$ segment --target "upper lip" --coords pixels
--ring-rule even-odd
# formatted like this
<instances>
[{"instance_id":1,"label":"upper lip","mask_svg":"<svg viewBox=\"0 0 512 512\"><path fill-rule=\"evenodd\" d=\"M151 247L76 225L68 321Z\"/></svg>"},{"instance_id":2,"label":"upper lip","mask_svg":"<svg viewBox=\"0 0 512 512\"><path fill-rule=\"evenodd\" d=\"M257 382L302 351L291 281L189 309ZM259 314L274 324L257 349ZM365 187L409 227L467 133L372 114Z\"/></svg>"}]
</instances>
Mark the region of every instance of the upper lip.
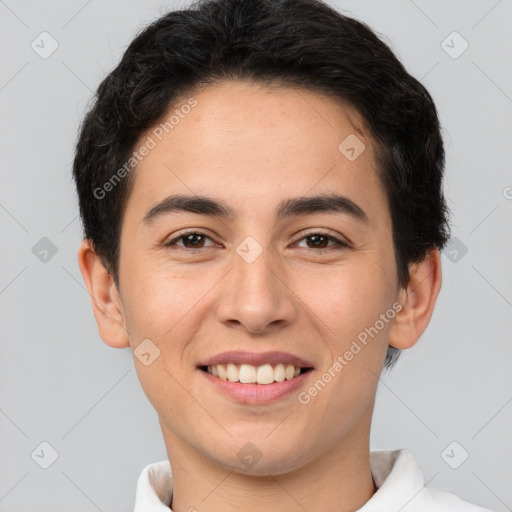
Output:
<instances>
[{"instance_id":1,"label":"upper lip","mask_svg":"<svg viewBox=\"0 0 512 512\"><path fill-rule=\"evenodd\" d=\"M239 365L242 364L249 364L255 366L261 366L265 364L276 364L280 363L287 364L291 364L297 367L306 368L313 368L313 364L310 362L290 353L279 351L273 351L258 353L246 351L228 351L212 356L201 363L197 366L213 366L219 364L226 364L231 363Z\"/></svg>"}]
</instances>

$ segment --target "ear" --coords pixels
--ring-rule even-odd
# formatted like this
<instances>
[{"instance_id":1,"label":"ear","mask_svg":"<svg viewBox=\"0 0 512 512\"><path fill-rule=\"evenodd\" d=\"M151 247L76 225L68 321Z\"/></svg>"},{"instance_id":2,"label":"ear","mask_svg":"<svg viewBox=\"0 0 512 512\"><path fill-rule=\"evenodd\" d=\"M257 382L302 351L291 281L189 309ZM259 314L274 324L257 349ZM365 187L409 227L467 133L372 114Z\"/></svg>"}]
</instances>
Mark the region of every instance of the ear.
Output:
<instances>
[{"instance_id":1,"label":"ear","mask_svg":"<svg viewBox=\"0 0 512 512\"><path fill-rule=\"evenodd\" d=\"M112 276L105 267L99 256L95 253L90 240L84 239L79 246L78 255L78 263L90 296L95 317L102 340L108 345L115 348L130 347L129 338L126 326L122 304Z\"/></svg>"},{"instance_id":2,"label":"ear","mask_svg":"<svg viewBox=\"0 0 512 512\"><path fill-rule=\"evenodd\" d=\"M402 307L395 317L389 335L389 345L398 349L407 349L414 345L425 330L431 318L440 289L442 280L441 273L441 260L438 248L431 250L420 263L414 264L409 267L410 279L407 287L400 290L398 300Z\"/></svg>"}]
</instances>

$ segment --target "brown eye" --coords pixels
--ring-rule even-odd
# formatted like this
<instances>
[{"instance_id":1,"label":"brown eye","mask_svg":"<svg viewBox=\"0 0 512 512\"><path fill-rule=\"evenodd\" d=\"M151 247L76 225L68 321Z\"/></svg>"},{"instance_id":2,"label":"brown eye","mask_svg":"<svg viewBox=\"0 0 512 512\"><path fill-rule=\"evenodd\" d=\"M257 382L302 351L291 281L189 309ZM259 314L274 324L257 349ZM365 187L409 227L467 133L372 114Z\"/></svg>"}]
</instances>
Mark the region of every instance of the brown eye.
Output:
<instances>
[{"instance_id":1,"label":"brown eye","mask_svg":"<svg viewBox=\"0 0 512 512\"><path fill-rule=\"evenodd\" d=\"M312 232L303 237L301 240L308 240L307 244L307 248L319 252L326 252L332 250L343 248L350 248L349 244L338 239L326 233L320 232ZM335 242L330 246L328 246L329 241Z\"/></svg>"},{"instance_id":2,"label":"brown eye","mask_svg":"<svg viewBox=\"0 0 512 512\"><path fill-rule=\"evenodd\" d=\"M305 238L312 242L313 246L309 248L326 248L329 241L329 238L323 235L311 235Z\"/></svg>"},{"instance_id":3,"label":"brown eye","mask_svg":"<svg viewBox=\"0 0 512 512\"><path fill-rule=\"evenodd\" d=\"M180 234L179 236L168 242L164 244L167 248L168 247L175 245L180 248L191 249L200 249L208 247L204 245L206 239L212 240L211 238L204 234L200 232L193 231ZM183 244L178 244L175 242L183 240Z\"/></svg>"}]
</instances>

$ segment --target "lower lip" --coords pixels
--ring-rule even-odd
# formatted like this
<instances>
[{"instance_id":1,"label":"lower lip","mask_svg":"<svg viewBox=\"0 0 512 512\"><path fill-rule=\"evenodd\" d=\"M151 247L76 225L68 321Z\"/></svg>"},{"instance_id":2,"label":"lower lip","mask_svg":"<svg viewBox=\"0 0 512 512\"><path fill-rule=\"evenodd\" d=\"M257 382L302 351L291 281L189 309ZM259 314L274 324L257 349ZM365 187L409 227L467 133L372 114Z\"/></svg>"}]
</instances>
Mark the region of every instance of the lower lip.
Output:
<instances>
[{"instance_id":1,"label":"lower lip","mask_svg":"<svg viewBox=\"0 0 512 512\"><path fill-rule=\"evenodd\" d=\"M314 370L307 371L292 379L270 384L244 384L221 379L199 368L199 372L205 376L217 389L225 393L234 399L242 403L249 404L263 404L270 403L289 395L299 388Z\"/></svg>"}]
</instances>

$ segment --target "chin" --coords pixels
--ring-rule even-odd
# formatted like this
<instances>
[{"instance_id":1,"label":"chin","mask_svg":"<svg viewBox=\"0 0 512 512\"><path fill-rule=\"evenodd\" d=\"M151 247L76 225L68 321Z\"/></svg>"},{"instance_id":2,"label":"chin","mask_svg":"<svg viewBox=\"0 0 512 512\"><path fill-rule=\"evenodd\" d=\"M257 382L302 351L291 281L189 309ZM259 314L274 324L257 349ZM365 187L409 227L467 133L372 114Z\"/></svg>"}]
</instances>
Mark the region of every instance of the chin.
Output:
<instances>
[{"instance_id":1,"label":"chin","mask_svg":"<svg viewBox=\"0 0 512 512\"><path fill-rule=\"evenodd\" d=\"M237 463L229 466L230 470L240 474L243 474L249 476L258 476L262 477L267 476L275 476L287 474L301 467L301 465L292 463L290 460L273 458L270 460L262 455L262 458L253 465L241 463L238 460Z\"/></svg>"},{"instance_id":2,"label":"chin","mask_svg":"<svg viewBox=\"0 0 512 512\"><path fill-rule=\"evenodd\" d=\"M305 464L303 447L298 449L292 446L286 447L279 440L273 443L268 439L264 440L256 440L253 442L248 440L240 444L236 451L235 458L230 457L226 459L225 454L212 454L213 458L216 462L234 472L251 476L265 476L287 474L301 467ZM277 452L276 448L278 445L280 449Z\"/></svg>"}]
</instances>

